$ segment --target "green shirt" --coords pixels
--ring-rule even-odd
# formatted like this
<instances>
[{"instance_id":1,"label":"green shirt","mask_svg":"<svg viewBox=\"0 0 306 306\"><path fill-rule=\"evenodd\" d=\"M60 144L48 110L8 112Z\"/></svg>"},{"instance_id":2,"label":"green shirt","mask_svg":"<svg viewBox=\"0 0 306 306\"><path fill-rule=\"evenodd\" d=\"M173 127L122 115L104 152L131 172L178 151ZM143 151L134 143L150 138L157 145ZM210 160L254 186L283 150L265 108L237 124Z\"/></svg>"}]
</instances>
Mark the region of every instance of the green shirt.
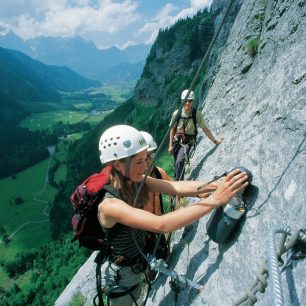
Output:
<instances>
[{"instance_id":1,"label":"green shirt","mask_svg":"<svg viewBox=\"0 0 306 306\"><path fill-rule=\"evenodd\" d=\"M175 120L176 115L178 114L179 110L176 110L173 114L169 125L170 127L174 123L173 127L177 129L175 130L180 133L184 133L188 135L195 135L195 128L194 123L192 117L192 110L188 113L186 113L183 108L182 111L181 118L180 118L178 123L177 125L177 120ZM206 124L204 120L203 116L200 111L196 110L196 120L197 126L203 129L206 128Z\"/></svg>"}]
</instances>

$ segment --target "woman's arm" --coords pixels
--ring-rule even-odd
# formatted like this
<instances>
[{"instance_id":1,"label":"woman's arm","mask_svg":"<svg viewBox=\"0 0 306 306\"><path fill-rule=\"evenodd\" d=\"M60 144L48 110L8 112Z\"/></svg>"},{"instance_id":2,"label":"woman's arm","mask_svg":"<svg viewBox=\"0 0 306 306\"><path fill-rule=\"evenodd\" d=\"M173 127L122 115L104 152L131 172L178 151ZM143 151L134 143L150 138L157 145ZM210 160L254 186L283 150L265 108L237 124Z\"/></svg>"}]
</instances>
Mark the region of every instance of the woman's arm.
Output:
<instances>
[{"instance_id":1,"label":"woman's arm","mask_svg":"<svg viewBox=\"0 0 306 306\"><path fill-rule=\"evenodd\" d=\"M116 223L120 223L130 227L160 233L167 233L190 224L199 219L215 208L225 204L238 192L247 186L247 175L243 173L238 174L240 170L235 170L225 178L225 180L220 182L213 196L203 199L196 204L175 211L161 216L157 216L141 209L134 208L119 199L113 198L109 198L104 200L102 205L99 206L99 219L102 226L109 228L113 227Z\"/></svg>"},{"instance_id":2,"label":"woman's arm","mask_svg":"<svg viewBox=\"0 0 306 306\"><path fill-rule=\"evenodd\" d=\"M116 223L120 223L130 227L157 233L168 233L192 223L211 211L218 206L213 204L211 199L208 199L204 202L180 209L173 212L158 216L144 210L132 207L126 203L118 199L113 198L109 198L104 200L102 205L99 206L99 218L101 225L107 228L113 227Z\"/></svg>"},{"instance_id":3,"label":"woman's arm","mask_svg":"<svg viewBox=\"0 0 306 306\"><path fill-rule=\"evenodd\" d=\"M219 182L214 182L204 187L200 190L198 189L206 184L204 182L194 181L170 181L158 179L153 178L148 176L146 180L146 184L150 191L153 192L171 195L187 196L194 197L204 197L208 196L208 193L215 190L219 184Z\"/></svg>"}]
</instances>

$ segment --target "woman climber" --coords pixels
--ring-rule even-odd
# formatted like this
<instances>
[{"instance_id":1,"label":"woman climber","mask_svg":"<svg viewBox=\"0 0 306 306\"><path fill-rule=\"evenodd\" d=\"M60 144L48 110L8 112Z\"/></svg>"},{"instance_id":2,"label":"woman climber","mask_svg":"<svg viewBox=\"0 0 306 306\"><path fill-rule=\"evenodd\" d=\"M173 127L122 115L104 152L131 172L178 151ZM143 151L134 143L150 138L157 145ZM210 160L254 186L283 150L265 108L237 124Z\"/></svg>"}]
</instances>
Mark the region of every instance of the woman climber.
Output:
<instances>
[{"instance_id":1,"label":"woman climber","mask_svg":"<svg viewBox=\"0 0 306 306\"><path fill-rule=\"evenodd\" d=\"M192 181L168 181L147 176L145 183L139 193L137 202L135 202L137 191L144 177L147 167L147 152L148 146L142 134L135 128L125 125L119 125L107 129L102 135L99 142L100 157L102 164L111 166L109 185L114 192L107 193L98 208L98 217L103 230L110 236L111 254L102 266L102 284L104 293L109 293L110 305L122 306L131 305L140 297L141 291L142 273L144 269L144 264L141 253L146 251L146 233L151 232L165 234L193 223L214 209L226 204L231 198L248 185L246 173L237 169L231 172L222 180L209 184L205 188L199 189L204 182ZM154 214L143 209L147 202L149 192L202 198L197 203L160 216ZM112 236L111 231L116 233Z\"/></svg>"}]
</instances>

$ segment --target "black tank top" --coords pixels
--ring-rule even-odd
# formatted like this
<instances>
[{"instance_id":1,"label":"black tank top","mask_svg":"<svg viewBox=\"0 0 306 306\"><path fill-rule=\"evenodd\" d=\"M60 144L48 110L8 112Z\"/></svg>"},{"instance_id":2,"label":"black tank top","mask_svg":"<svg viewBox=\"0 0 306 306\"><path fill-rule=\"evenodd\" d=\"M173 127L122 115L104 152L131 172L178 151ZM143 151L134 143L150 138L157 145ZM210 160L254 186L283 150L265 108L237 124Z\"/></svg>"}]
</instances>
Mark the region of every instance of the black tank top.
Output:
<instances>
[{"instance_id":1,"label":"black tank top","mask_svg":"<svg viewBox=\"0 0 306 306\"><path fill-rule=\"evenodd\" d=\"M138 250L135 244L133 237L134 236L139 246L142 251L146 248L146 236L147 232L142 230L134 229L122 224L116 228L116 233L111 240L111 248L114 252L114 253L125 257L131 259L138 257L141 255ZM103 231L108 235L112 236L111 230L114 230L114 226L113 228L103 228ZM107 192L104 198L114 198L115 196ZM103 202L99 205L103 205Z\"/></svg>"}]
</instances>

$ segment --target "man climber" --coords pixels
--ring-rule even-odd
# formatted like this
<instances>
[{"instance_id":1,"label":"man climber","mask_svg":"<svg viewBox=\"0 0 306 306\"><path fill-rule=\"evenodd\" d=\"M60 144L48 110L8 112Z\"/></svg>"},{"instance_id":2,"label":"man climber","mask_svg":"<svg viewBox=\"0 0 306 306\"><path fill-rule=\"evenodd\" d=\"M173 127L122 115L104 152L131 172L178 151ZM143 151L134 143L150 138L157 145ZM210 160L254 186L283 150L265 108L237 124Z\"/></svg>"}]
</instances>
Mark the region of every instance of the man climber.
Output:
<instances>
[{"instance_id":1,"label":"man climber","mask_svg":"<svg viewBox=\"0 0 306 306\"><path fill-rule=\"evenodd\" d=\"M178 117L176 122L174 122L178 114L179 110L176 110L173 114L169 126L173 126L170 131L169 147L168 152L174 156L174 179L178 181L183 180L184 178L185 161L189 154L190 150L195 144L197 132L197 126L201 127L206 136L216 145L219 145L223 139L218 140L214 137L212 133L206 125L203 116L200 111L193 108L193 103L195 99L195 95L193 91L190 91L189 95L186 100L182 109L181 113ZM186 97L189 90L187 89L182 92L181 96L181 100L184 101Z\"/></svg>"}]
</instances>

